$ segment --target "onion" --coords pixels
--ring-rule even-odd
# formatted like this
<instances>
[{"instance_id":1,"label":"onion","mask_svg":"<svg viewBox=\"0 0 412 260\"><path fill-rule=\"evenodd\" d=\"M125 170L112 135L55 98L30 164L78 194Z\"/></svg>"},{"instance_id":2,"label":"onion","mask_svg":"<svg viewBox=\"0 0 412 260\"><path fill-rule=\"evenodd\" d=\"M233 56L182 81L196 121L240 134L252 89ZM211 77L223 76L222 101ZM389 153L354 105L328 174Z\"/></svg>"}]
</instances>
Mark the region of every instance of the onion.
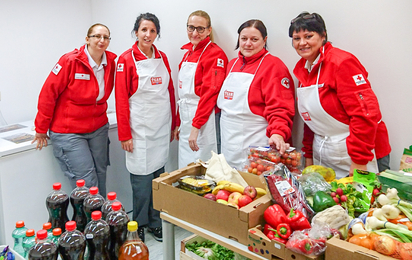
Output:
<instances>
[{"instance_id":1,"label":"onion","mask_svg":"<svg viewBox=\"0 0 412 260\"><path fill-rule=\"evenodd\" d=\"M391 255L395 253L396 249L396 241L391 238L387 236L379 236L374 242L374 246L376 251L385 255Z\"/></svg>"},{"instance_id":2,"label":"onion","mask_svg":"<svg viewBox=\"0 0 412 260\"><path fill-rule=\"evenodd\" d=\"M400 248L399 253L400 257L404 260L412 260L412 243L402 243Z\"/></svg>"}]
</instances>

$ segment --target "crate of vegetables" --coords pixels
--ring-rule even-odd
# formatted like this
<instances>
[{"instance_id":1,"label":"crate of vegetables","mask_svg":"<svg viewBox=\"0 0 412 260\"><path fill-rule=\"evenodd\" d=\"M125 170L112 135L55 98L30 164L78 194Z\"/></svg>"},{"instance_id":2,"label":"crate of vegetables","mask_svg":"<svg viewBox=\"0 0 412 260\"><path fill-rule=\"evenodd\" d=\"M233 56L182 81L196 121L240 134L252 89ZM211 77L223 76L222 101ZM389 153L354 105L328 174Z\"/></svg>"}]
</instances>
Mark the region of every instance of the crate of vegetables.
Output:
<instances>
[{"instance_id":1,"label":"crate of vegetables","mask_svg":"<svg viewBox=\"0 0 412 260\"><path fill-rule=\"evenodd\" d=\"M281 163L285 165L292 173L297 174L301 174L303 165L302 160L302 153L293 147L289 148L286 152L282 154L276 149L270 146L258 146L253 145L249 146L249 150L248 157L250 163L245 169L253 168L250 162L256 162L257 159L265 160L267 162L273 163L272 166Z\"/></svg>"}]
</instances>

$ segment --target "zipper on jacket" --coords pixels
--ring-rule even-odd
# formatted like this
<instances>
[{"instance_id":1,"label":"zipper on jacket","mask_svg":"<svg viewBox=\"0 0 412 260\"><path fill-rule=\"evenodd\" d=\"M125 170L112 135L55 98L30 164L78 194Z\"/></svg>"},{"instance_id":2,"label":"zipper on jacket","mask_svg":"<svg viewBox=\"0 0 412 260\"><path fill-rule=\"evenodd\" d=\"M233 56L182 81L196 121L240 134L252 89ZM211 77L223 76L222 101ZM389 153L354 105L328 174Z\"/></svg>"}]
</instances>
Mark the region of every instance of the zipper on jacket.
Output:
<instances>
[{"instance_id":1,"label":"zipper on jacket","mask_svg":"<svg viewBox=\"0 0 412 260\"><path fill-rule=\"evenodd\" d=\"M361 101L361 105L363 109L364 108L366 115L369 115L369 112L365 101L363 97L362 93L358 93L358 95Z\"/></svg>"}]
</instances>

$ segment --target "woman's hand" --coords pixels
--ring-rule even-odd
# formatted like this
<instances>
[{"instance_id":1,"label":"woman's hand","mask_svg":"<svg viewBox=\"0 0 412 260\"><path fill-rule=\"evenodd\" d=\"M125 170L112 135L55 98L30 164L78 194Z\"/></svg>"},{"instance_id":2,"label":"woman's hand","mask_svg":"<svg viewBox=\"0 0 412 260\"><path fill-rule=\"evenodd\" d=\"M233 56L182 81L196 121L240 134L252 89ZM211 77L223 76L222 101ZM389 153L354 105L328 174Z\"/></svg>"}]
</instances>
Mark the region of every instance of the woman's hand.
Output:
<instances>
[{"instance_id":1,"label":"woman's hand","mask_svg":"<svg viewBox=\"0 0 412 260\"><path fill-rule=\"evenodd\" d=\"M128 139L130 140L122 141L121 142L122 149L128 152L132 153L133 151L133 139Z\"/></svg>"},{"instance_id":2,"label":"woman's hand","mask_svg":"<svg viewBox=\"0 0 412 260\"><path fill-rule=\"evenodd\" d=\"M190 148L194 151L198 151L199 149L198 145L197 144L197 140L199 132L199 129L196 128L192 126L191 132L188 140Z\"/></svg>"},{"instance_id":3,"label":"woman's hand","mask_svg":"<svg viewBox=\"0 0 412 260\"><path fill-rule=\"evenodd\" d=\"M178 141L179 141L179 132L180 134L179 128L177 125L175 129L173 132L173 138Z\"/></svg>"},{"instance_id":4,"label":"woman's hand","mask_svg":"<svg viewBox=\"0 0 412 260\"><path fill-rule=\"evenodd\" d=\"M40 150L44 147L47 147L48 143L48 141L46 140L50 139L48 135L46 134L38 133L36 132L35 136L32 142L31 142L32 144L37 141L36 149Z\"/></svg>"},{"instance_id":5,"label":"woman's hand","mask_svg":"<svg viewBox=\"0 0 412 260\"><path fill-rule=\"evenodd\" d=\"M367 165L363 165L355 163L352 160L351 166L349 171L349 175L350 177L354 175L353 174L354 169L367 170Z\"/></svg>"},{"instance_id":6,"label":"woman's hand","mask_svg":"<svg viewBox=\"0 0 412 260\"><path fill-rule=\"evenodd\" d=\"M274 145L278 151L282 154L288 149L289 149L290 145L289 144L284 142L284 140L282 136L278 134L274 134L270 137L269 141L269 145Z\"/></svg>"},{"instance_id":7,"label":"woman's hand","mask_svg":"<svg viewBox=\"0 0 412 260\"><path fill-rule=\"evenodd\" d=\"M305 167L307 167L313 165L313 158L305 158Z\"/></svg>"}]
</instances>

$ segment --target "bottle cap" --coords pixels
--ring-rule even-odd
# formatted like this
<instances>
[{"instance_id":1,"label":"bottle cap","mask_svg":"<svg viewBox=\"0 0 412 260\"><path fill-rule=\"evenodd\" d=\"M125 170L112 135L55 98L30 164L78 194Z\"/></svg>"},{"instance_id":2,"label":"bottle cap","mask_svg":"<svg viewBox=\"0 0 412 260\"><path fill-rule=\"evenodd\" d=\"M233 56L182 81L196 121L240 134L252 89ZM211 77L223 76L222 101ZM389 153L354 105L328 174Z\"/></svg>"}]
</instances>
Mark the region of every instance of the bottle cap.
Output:
<instances>
[{"instance_id":1,"label":"bottle cap","mask_svg":"<svg viewBox=\"0 0 412 260\"><path fill-rule=\"evenodd\" d=\"M45 230L39 230L37 233L37 239L39 240L43 240L47 238L47 231Z\"/></svg>"},{"instance_id":2,"label":"bottle cap","mask_svg":"<svg viewBox=\"0 0 412 260\"><path fill-rule=\"evenodd\" d=\"M116 192L109 192L107 195L108 200L115 200L117 196Z\"/></svg>"},{"instance_id":3,"label":"bottle cap","mask_svg":"<svg viewBox=\"0 0 412 260\"><path fill-rule=\"evenodd\" d=\"M65 227L67 231L74 231L76 228L76 222L74 221L68 221L67 223L66 221Z\"/></svg>"},{"instance_id":4,"label":"bottle cap","mask_svg":"<svg viewBox=\"0 0 412 260\"><path fill-rule=\"evenodd\" d=\"M35 235L35 230L33 229L29 229L27 230L26 231L26 237L31 237Z\"/></svg>"},{"instance_id":5,"label":"bottle cap","mask_svg":"<svg viewBox=\"0 0 412 260\"><path fill-rule=\"evenodd\" d=\"M121 209L122 205L121 203L117 201L118 202L114 202L112 205L112 207L113 211L117 211Z\"/></svg>"},{"instance_id":6,"label":"bottle cap","mask_svg":"<svg viewBox=\"0 0 412 260\"><path fill-rule=\"evenodd\" d=\"M17 221L16 224L16 228L21 228L25 226L24 221Z\"/></svg>"},{"instance_id":7,"label":"bottle cap","mask_svg":"<svg viewBox=\"0 0 412 260\"><path fill-rule=\"evenodd\" d=\"M61 183L54 183L53 186L53 190L60 190L61 188Z\"/></svg>"},{"instance_id":8,"label":"bottle cap","mask_svg":"<svg viewBox=\"0 0 412 260\"><path fill-rule=\"evenodd\" d=\"M138 223L135 221L129 221L127 225L128 231L132 232L137 230L138 226Z\"/></svg>"},{"instance_id":9,"label":"bottle cap","mask_svg":"<svg viewBox=\"0 0 412 260\"><path fill-rule=\"evenodd\" d=\"M52 228L52 224L49 222L43 224L43 228L44 230L48 230Z\"/></svg>"},{"instance_id":10,"label":"bottle cap","mask_svg":"<svg viewBox=\"0 0 412 260\"><path fill-rule=\"evenodd\" d=\"M91 187L89 190L90 194L94 195L98 194L98 187Z\"/></svg>"},{"instance_id":11,"label":"bottle cap","mask_svg":"<svg viewBox=\"0 0 412 260\"><path fill-rule=\"evenodd\" d=\"M93 211L91 215L92 219L95 220L100 220L102 216L102 215L101 211Z\"/></svg>"},{"instance_id":12,"label":"bottle cap","mask_svg":"<svg viewBox=\"0 0 412 260\"><path fill-rule=\"evenodd\" d=\"M62 231L61 228L54 228L53 230L53 234L54 236L58 236L61 235Z\"/></svg>"},{"instance_id":13,"label":"bottle cap","mask_svg":"<svg viewBox=\"0 0 412 260\"><path fill-rule=\"evenodd\" d=\"M83 187L85 184L85 180L81 179L80 179L76 181L76 186L79 187Z\"/></svg>"}]
</instances>

